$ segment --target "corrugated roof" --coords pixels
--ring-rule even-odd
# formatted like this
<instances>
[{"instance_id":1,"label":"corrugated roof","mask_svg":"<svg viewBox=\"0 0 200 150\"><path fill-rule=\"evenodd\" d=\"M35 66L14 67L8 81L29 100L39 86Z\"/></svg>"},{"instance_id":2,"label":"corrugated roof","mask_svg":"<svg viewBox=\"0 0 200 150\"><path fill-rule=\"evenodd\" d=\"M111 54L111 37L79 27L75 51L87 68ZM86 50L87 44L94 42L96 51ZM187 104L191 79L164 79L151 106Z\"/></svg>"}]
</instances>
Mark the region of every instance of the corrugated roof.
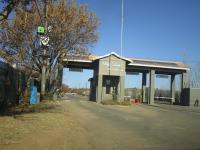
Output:
<instances>
[{"instance_id":1,"label":"corrugated roof","mask_svg":"<svg viewBox=\"0 0 200 150\"><path fill-rule=\"evenodd\" d=\"M152 59L133 58L128 58L122 57L116 53L114 52L112 52L108 54L103 56L87 55L87 57L82 58L82 55L81 58L79 54L79 56L73 56L72 58L70 57L63 59L65 61L69 61L86 62L90 62L92 63L93 61L107 57L110 57L108 56L113 55L130 63L127 65L134 66L143 67L156 68L171 69L186 70L190 70L190 69L187 65L182 62L176 61L168 61Z\"/></svg>"},{"instance_id":2,"label":"corrugated roof","mask_svg":"<svg viewBox=\"0 0 200 150\"><path fill-rule=\"evenodd\" d=\"M190 68L185 64L181 62L175 61L168 61L158 60L146 59L134 58L130 58L132 61L132 63L128 65L139 66L150 67L161 68L176 69L186 70L190 70Z\"/></svg>"}]
</instances>

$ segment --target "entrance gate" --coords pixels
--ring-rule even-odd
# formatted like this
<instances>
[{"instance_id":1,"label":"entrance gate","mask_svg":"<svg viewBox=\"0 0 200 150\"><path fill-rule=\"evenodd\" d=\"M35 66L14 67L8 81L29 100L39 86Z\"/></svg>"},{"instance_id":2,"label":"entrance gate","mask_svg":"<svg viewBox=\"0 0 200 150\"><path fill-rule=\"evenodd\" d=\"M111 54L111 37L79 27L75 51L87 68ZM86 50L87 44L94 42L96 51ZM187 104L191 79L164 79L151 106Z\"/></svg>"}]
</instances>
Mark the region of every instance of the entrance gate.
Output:
<instances>
[{"instance_id":1,"label":"entrance gate","mask_svg":"<svg viewBox=\"0 0 200 150\"><path fill-rule=\"evenodd\" d=\"M116 95L116 100L120 101L124 101L124 86L125 76L126 72L137 72L142 73L142 95L141 102L150 104L154 104L155 76L157 74L166 74L171 76L171 92L172 104L175 103L175 78L176 74L181 75L181 90L187 88L188 84L187 71L190 69L186 65L181 62L153 60L142 59L132 58L128 59L120 56L113 52L112 53L101 57L93 56L89 56L83 59L77 59L77 56L74 58L70 56L70 58L63 59L64 65L66 67L72 68L76 68L93 69L94 71L93 77L90 79L91 83L91 92L90 99L99 103L103 100L113 99L113 95ZM146 96L147 74L149 74L149 81L148 96ZM178 103L181 104L181 102Z\"/></svg>"}]
</instances>

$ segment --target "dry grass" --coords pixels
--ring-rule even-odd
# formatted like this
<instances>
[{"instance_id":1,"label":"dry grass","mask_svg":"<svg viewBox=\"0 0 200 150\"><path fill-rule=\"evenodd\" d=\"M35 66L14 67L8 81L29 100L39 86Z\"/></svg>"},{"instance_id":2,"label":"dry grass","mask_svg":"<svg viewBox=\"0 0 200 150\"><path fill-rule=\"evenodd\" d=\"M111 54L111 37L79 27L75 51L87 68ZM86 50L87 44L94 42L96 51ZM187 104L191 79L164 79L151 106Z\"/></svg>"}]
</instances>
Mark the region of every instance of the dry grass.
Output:
<instances>
[{"instance_id":1,"label":"dry grass","mask_svg":"<svg viewBox=\"0 0 200 150\"><path fill-rule=\"evenodd\" d=\"M41 112L53 109L56 109L54 108L59 106L60 105L55 105L55 102L51 101L43 101L42 103L34 105L22 104L15 106L9 108L0 113L1 116L13 116L22 114L29 113Z\"/></svg>"},{"instance_id":2,"label":"dry grass","mask_svg":"<svg viewBox=\"0 0 200 150\"><path fill-rule=\"evenodd\" d=\"M101 104L106 105L122 105L126 106L131 105L130 101L121 101L121 102L113 100L104 100L106 101L102 101Z\"/></svg>"},{"instance_id":3,"label":"dry grass","mask_svg":"<svg viewBox=\"0 0 200 150\"><path fill-rule=\"evenodd\" d=\"M15 143L20 143L22 138L28 134L31 134L32 132L43 131L56 127L58 127L63 124L63 120L64 120L62 113L61 104L58 102L44 102L40 104L27 106L28 105L22 105L15 107L11 108L6 112L4 112L4 114L0 116L0 146ZM59 120L56 119L59 117ZM52 122L54 122L53 126Z\"/></svg>"}]
</instances>

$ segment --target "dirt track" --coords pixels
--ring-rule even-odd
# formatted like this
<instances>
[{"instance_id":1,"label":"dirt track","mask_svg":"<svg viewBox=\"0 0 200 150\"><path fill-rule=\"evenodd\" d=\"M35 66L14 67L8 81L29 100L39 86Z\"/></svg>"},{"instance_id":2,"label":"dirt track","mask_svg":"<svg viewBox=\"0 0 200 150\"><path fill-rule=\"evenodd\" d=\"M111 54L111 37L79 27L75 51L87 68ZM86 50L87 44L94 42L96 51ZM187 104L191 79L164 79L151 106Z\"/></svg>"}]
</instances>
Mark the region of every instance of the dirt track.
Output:
<instances>
[{"instance_id":1,"label":"dirt track","mask_svg":"<svg viewBox=\"0 0 200 150\"><path fill-rule=\"evenodd\" d=\"M108 150L112 149L119 150L128 150L137 149L141 150L146 149L158 150L163 149L172 149L199 150L200 146L200 130L197 129L200 125L200 113L195 113L181 112L173 110L168 110L141 105L133 106L103 106L95 103L82 100L82 101L74 100L76 101L62 101L51 104L57 106L44 112L25 114L20 115L15 118L11 117L0 117L0 150L49 150L101 150L103 149Z\"/></svg>"}]
</instances>

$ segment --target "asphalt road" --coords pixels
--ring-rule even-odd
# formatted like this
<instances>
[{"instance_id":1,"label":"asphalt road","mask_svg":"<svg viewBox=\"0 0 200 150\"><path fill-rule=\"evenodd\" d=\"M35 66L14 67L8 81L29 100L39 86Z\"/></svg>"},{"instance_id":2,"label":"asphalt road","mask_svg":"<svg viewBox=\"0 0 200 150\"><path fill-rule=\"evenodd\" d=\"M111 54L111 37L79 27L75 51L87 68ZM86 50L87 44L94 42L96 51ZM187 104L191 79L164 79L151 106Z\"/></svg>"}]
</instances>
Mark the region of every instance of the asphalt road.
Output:
<instances>
[{"instance_id":1,"label":"asphalt road","mask_svg":"<svg viewBox=\"0 0 200 150\"><path fill-rule=\"evenodd\" d=\"M140 150L147 149L157 150L164 149L175 149L196 150L200 150L200 113L196 112L190 112L183 110L177 109L169 109L144 105L124 106L105 106L84 100L77 100L81 98L78 96L70 97L71 101L70 102L79 113L85 114L86 121L84 125L83 125L88 131L89 144L92 149L116 149L123 150L142 149Z\"/></svg>"}]
</instances>

